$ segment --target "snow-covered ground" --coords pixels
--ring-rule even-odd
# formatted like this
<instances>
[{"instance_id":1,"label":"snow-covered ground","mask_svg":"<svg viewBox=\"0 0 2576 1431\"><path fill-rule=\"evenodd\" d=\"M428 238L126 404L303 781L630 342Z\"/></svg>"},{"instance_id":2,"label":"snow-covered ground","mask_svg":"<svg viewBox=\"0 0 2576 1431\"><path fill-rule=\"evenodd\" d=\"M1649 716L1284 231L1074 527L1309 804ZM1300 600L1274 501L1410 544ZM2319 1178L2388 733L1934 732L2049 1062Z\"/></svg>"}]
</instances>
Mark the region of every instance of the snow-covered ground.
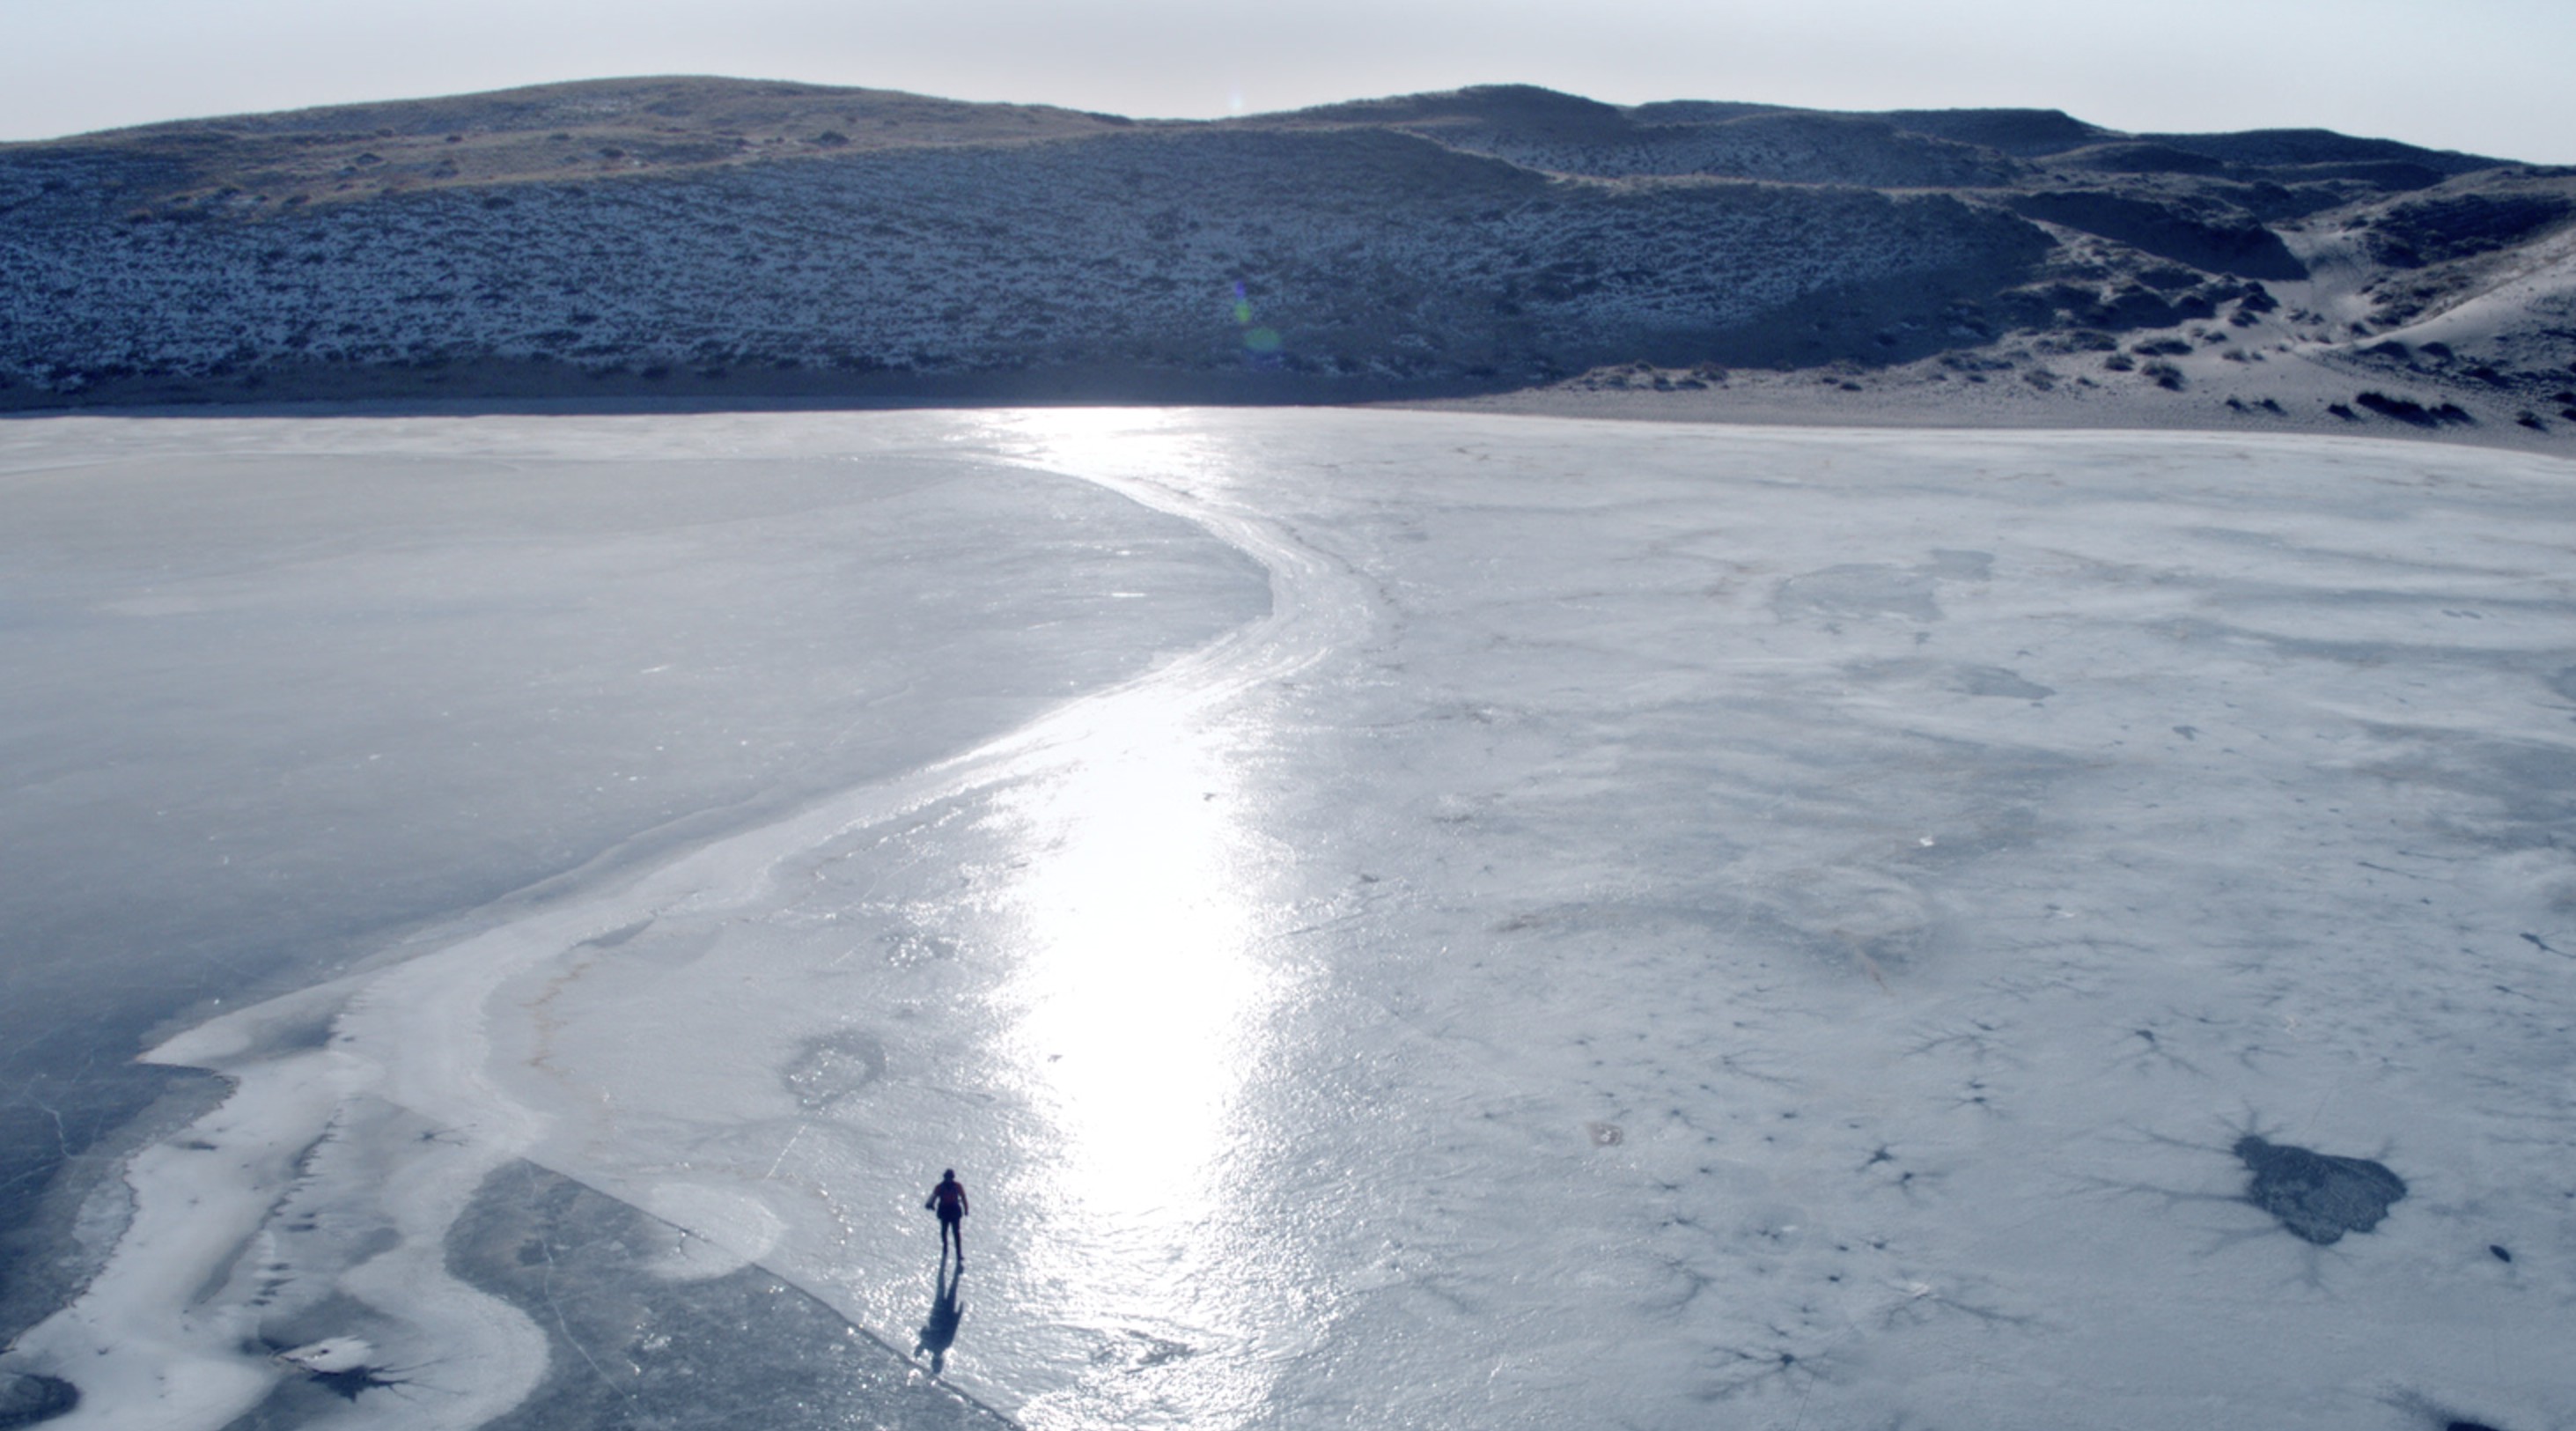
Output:
<instances>
[{"instance_id":1,"label":"snow-covered ground","mask_svg":"<svg viewBox=\"0 0 2576 1431\"><path fill-rule=\"evenodd\" d=\"M1030 1426L2441 1427L2576 1426L2563 1346L2576 1316L2576 738L2576 467L2528 455L2321 440L1685 428L1432 413L1062 411L477 422L485 449L657 438L761 455L960 456L1071 476L1197 524L1268 569L1266 615L964 754L892 773L395 964L202 1024L153 1054L240 1078L234 1101L136 1161L133 1224L89 1298L23 1339L5 1365L77 1381L86 1424L222 1427L281 1378L364 1365L423 1369L344 1404L364 1425L474 1425L575 1354L612 1382L652 1347L585 1348L450 1272L450 1228L495 1171L526 1159L644 1208L670 1229L655 1274L681 1284L758 1263L889 1341L910 1345L936 1258L922 1194L952 1164L976 1199L949 1380ZM2244 1201L2246 1134L2385 1163L2409 1188L2377 1229L2315 1246ZM243 1338L293 1313L300 1361L246 1354Z\"/></svg>"}]
</instances>

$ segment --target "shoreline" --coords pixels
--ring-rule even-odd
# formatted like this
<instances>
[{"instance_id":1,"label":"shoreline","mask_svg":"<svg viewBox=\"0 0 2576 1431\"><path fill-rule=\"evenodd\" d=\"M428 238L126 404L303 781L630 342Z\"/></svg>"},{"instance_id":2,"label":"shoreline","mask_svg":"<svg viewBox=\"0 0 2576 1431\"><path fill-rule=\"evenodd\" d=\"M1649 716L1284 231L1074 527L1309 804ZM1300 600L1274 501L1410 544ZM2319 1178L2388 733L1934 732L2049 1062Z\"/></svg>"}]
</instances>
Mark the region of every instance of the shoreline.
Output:
<instances>
[{"instance_id":1,"label":"shoreline","mask_svg":"<svg viewBox=\"0 0 2576 1431\"><path fill-rule=\"evenodd\" d=\"M1843 365L1793 370L1658 369L1642 364L1593 372L1570 382L1510 393L1414 400L1396 405L1431 409L1731 425L1947 430L2192 432L2382 438L2576 457L2576 419L2542 402L2540 411L2509 393L2408 365L2324 360L2311 349L2285 344L2262 350L2217 345L2179 356L2156 377L2116 352L2013 347L1868 370Z\"/></svg>"},{"instance_id":2,"label":"shoreline","mask_svg":"<svg viewBox=\"0 0 2576 1431\"><path fill-rule=\"evenodd\" d=\"M1307 408L1443 412L1720 426L1949 431L2067 431L2347 437L2488 448L2576 459L2576 419L2537 413L2423 374L2357 372L2297 358L2231 388L2202 377L2178 392L2143 382L2095 383L2083 378L2045 388L1927 364L1873 372L1708 370L1628 365L1543 387L1484 392L1390 391L1331 393L1257 386L1218 374L1112 392L1091 381L963 380L876 392L566 392L551 386L469 395L390 394L271 396L0 409L0 424L88 418L107 420L340 419L795 414L1081 408ZM2384 392L2419 409L2412 421L2355 406L2356 396ZM2431 415L2447 404L2451 419Z\"/></svg>"}]
</instances>

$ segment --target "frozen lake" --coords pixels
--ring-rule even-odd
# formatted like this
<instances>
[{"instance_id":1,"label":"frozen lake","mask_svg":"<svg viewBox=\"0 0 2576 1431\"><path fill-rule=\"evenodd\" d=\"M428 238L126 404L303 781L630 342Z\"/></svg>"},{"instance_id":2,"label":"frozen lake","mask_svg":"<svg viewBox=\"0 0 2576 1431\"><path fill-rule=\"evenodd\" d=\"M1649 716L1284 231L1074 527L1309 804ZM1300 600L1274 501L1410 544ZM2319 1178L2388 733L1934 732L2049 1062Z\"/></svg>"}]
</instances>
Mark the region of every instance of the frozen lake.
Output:
<instances>
[{"instance_id":1,"label":"frozen lake","mask_svg":"<svg viewBox=\"0 0 2576 1431\"><path fill-rule=\"evenodd\" d=\"M9 759L9 1072L48 1112L152 1030L154 1068L221 1072L234 1096L165 1104L129 1168L37 1220L104 1270L0 1360L19 1395L76 1384L65 1426L586 1425L616 1417L1036 1427L2545 1427L2576 1423L2563 1347L2576 1315L2576 469L2549 459L2447 448L2166 435L1757 431L1390 412L1061 411L383 422L45 422L0 428L0 735ZM2382 1163L2405 1187L2374 1228L2316 1243L2247 1200L2246 1137ZM973 1190L968 1268L943 1274L922 1195L947 1165ZM129 1117L159 1086L96 1095L95 1118Z\"/></svg>"}]
</instances>

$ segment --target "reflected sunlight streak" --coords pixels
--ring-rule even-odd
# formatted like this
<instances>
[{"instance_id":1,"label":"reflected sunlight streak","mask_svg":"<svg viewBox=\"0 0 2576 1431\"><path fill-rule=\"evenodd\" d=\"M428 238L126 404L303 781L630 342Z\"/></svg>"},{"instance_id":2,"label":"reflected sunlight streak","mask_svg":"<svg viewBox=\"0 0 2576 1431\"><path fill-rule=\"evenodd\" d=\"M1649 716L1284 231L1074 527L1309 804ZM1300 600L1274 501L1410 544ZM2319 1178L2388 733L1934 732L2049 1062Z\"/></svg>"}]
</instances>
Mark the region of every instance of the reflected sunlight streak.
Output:
<instances>
[{"instance_id":1,"label":"reflected sunlight streak","mask_svg":"<svg viewBox=\"0 0 2576 1431\"><path fill-rule=\"evenodd\" d=\"M1233 1105L1261 1043L1261 1012L1275 991L1253 950L1256 862L1239 820L1239 798L1215 741L1145 690L1114 698L1064 774L1019 787L1003 803L1001 816L1024 826L1029 856L1010 897L1023 951L1017 974L1000 994L1013 1020L1013 1057L1045 1128L1031 1162L1054 1173L1043 1195L1073 1245L1110 1243L1138 1258L1089 1259L1083 1282L1119 1265L1145 1276L1177 1276L1190 1259L1177 1256L1218 1213L1227 1155L1237 1142ZM1179 1287L1161 1287L1146 1301L1168 1307L1189 1299Z\"/></svg>"},{"instance_id":2,"label":"reflected sunlight streak","mask_svg":"<svg viewBox=\"0 0 2576 1431\"><path fill-rule=\"evenodd\" d=\"M1081 477L1206 529L1269 569L1271 609L1259 619L1045 725L1031 777L999 793L995 809L1021 856L997 911L1015 948L1013 976L995 995L1008 1026L1011 1073L1031 1115L1022 1154L1033 1181L1007 1192L1050 1224L1028 1244L1028 1269L1069 1327L1116 1327L1188 1353L1187 1376L1131 1377L1118 1347L1094 1345L1089 1407L1065 1424L1240 1425L1263 1401L1279 1350L1302 1338L1300 1259L1278 1245L1245 1192L1274 1148L1272 1096L1259 1084L1297 981L1272 944L1285 916L1281 873L1293 860L1267 831L1270 816L1250 767L1277 742L1258 691L1289 681L1365 623L1367 608L1317 554L1231 500L1250 454L1160 410L1046 410L997 414L981 436L1003 459ZM1044 1425L1067 1408L1031 1406L1027 1424Z\"/></svg>"}]
</instances>

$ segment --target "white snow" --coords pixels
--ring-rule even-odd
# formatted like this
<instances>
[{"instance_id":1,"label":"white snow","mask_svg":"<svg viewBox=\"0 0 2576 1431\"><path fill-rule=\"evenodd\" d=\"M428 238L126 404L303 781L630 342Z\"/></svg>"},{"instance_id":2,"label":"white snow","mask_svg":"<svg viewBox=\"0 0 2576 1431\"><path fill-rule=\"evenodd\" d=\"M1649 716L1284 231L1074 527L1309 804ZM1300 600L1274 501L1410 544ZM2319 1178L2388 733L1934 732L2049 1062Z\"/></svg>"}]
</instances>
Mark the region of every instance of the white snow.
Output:
<instances>
[{"instance_id":1,"label":"white snow","mask_svg":"<svg viewBox=\"0 0 2576 1431\"><path fill-rule=\"evenodd\" d=\"M87 1300L23 1341L9 1364L78 1379L93 1424L221 1426L244 1286L201 1292L216 1233L178 1208L326 1207L402 1229L395 1249L314 1276L512 1370L475 1390L521 1385L536 1341L422 1256L484 1169L523 1155L650 1209L710 1245L669 1266L689 1278L753 1258L892 1340L913 1324L935 1241L922 1193L951 1164L972 1190L965 1318L947 1375L1035 1427L2083 1426L2536 1427L2576 1424L2563 1344L2576 1300L2576 871L2564 837L2576 805L2576 467L2526 455L2311 439L1730 430L1402 412L1052 412L476 422L477 450L668 438L769 452L972 453L1082 477L1201 524L1269 569L1267 617L967 754L882 780L373 974L217 1020L155 1053L241 1077L233 1102L137 1163L135 1231ZM2387 1162L2411 1187L2379 1229L2315 1248L2243 1201L2242 1133ZM492 1401L408 1387L414 1424L473 1425ZM91 1374L102 1336L204 1378ZM326 1048L261 1035L337 1007ZM295 1172L281 1158L338 1126L363 1133Z\"/></svg>"}]
</instances>

